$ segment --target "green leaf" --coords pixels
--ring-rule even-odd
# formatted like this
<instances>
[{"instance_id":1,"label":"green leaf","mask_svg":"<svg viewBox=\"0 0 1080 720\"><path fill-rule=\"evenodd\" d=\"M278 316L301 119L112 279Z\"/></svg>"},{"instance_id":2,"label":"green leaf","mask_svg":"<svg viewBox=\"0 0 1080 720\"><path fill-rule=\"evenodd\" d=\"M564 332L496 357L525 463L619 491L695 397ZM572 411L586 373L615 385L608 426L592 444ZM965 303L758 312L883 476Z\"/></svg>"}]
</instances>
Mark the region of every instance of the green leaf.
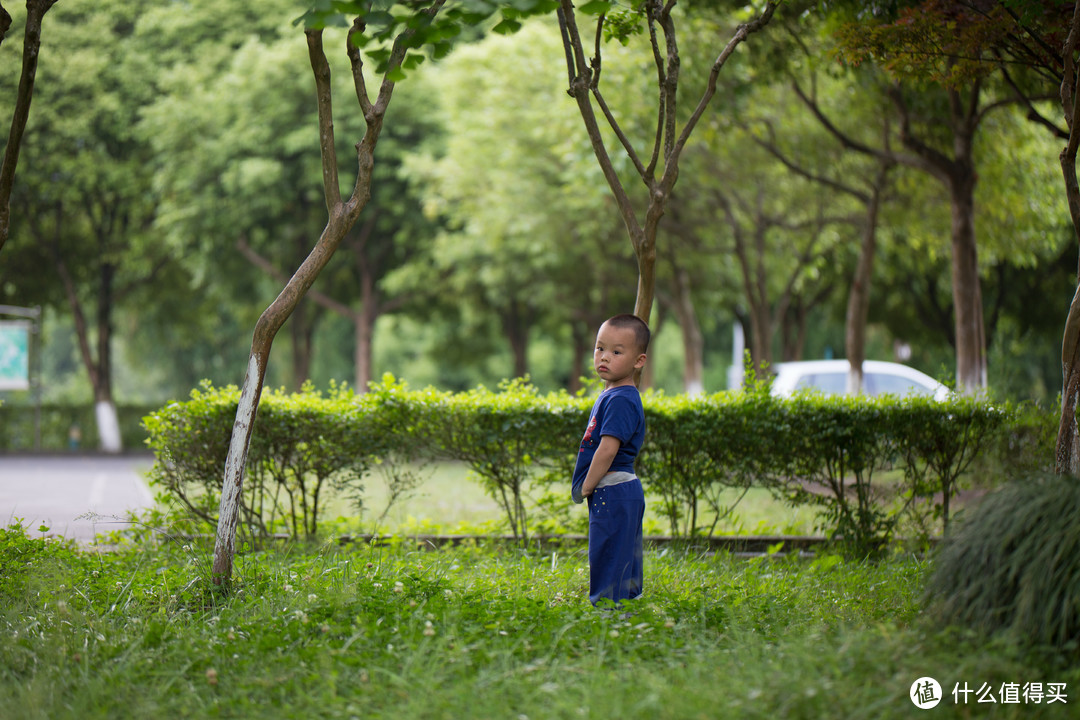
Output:
<instances>
[{"instance_id":1,"label":"green leaf","mask_svg":"<svg viewBox=\"0 0 1080 720\"><path fill-rule=\"evenodd\" d=\"M522 26L519 21L507 18L506 17L492 28L493 33L504 35L511 35L520 30Z\"/></svg>"},{"instance_id":2,"label":"green leaf","mask_svg":"<svg viewBox=\"0 0 1080 720\"><path fill-rule=\"evenodd\" d=\"M379 26L392 26L396 24L396 19L391 13L383 11L376 12L371 12L364 15L365 24Z\"/></svg>"},{"instance_id":3,"label":"green leaf","mask_svg":"<svg viewBox=\"0 0 1080 720\"><path fill-rule=\"evenodd\" d=\"M402 64L403 69L411 71L415 69L423 63L425 59L424 55L416 54L407 55Z\"/></svg>"},{"instance_id":4,"label":"green leaf","mask_svg":"<svg viewBox=\"0 0 1080 720\"><path fill-rule=\"evenodd\" d=\"M612 8L613 3L608 0L591 0L578 8L578 10L584 14L593 15L598 15L606 13Z\"/></svg>"}]
</instances>

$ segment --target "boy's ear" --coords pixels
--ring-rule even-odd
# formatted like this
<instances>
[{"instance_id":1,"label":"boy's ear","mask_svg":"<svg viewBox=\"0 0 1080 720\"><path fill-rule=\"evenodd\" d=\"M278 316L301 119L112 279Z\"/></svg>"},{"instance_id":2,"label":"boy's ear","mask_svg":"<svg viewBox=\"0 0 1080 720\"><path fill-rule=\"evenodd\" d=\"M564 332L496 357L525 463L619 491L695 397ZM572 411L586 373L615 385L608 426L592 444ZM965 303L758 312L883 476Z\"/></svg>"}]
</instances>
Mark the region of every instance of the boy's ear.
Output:
<instances>
[{"instance_id":1,"label":"boy's ear","mask_svg":"<svg viewBox=\"0 0 1080 720\"><path fill-rule=\"evenodd\" d=\"M647 359L647 355L645 353L641 353L636 360L634 365L635 369L644 367Z\"/></svg>"}]
</instances>

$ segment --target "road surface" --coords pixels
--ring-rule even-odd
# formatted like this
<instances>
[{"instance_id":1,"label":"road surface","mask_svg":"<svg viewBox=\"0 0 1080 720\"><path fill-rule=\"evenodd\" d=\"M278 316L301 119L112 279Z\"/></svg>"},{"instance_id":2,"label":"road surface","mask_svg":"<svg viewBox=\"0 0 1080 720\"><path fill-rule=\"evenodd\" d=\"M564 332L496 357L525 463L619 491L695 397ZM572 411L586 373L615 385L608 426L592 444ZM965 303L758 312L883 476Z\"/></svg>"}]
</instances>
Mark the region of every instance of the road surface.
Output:
<instances>
[{"instance_id":1,"label":"road surface","mask_svg":"<svg viewBox=\"0 0 1080 720\"><path fill-rule=\"evenodd\" d=\"M42 524L49 528L45 535L61 536L82 542L91 542L96 535L126 528L129 510L137 512L153 506L153 496L144 477L154 461L151 456L46 456L0 455L0 522L5 526L21 521L31 535L37 535Z\"/></svg>"}]
</instances>

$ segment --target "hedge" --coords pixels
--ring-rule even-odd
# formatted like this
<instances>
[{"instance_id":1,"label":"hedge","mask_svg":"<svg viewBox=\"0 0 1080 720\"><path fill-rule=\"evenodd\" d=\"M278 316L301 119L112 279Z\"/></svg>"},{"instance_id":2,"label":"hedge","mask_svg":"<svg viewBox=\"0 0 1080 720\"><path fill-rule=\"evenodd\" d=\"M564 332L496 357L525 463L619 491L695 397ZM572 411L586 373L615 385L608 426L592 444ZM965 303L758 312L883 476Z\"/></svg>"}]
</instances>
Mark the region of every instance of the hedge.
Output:
<instances>
[{"instance_id":1,"label":"hedge","mask_svg":"<svg viewBox=\"0 0 1080 720\"><path fill-rule=\"evenodd\" d=\"M688 537L714 534L719 519L731 510L731 493L762 486L790 503L819 505L825 533L855 552L874 552L890 543L902 518L929 511L946 522L959 479L995 445L1021 442L1030 457L1053 453L1045 444L1049 433L1032 429L1056 423L1051 414L957 397L941 402L920 398L853 398L807 395L779 400L762 387L695 397L644 394L648 432L637 466L649 496L657 501L674 534ZM550 488L569 510L569 478L593 399L560 392L543 395L525 381L506 382L494 392L482 387L465 393L413 390L389 376L364 395L334 387L325 395L308 388L299 393L266 392L261 402L249 457L242 512L244 524L254 535L283 531L293 536L317 536L324 492L328 486L362 501L364 480L375 466L397 478L404 490L417 480L406 473L414 462L451 459L463 462L500 506L514 536L529 537L527 490ZM239 391L205 384L186 401L171 404L143 419L156 457L152 477L201 519L215 523L224 463Z\"/></svg>"}]
</instances>

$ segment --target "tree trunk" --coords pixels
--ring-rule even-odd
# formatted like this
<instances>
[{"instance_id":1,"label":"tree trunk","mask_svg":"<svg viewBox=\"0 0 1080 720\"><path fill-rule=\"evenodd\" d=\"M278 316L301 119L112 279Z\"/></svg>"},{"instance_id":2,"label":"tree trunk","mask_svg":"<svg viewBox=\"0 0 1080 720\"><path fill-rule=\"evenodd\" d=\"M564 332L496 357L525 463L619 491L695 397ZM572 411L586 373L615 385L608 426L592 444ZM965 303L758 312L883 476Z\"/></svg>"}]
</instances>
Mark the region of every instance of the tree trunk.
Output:
<instances>
[{"instance_id":1,"label":"tree trunk","mask_svg":"<svg viewBox=\"0 0 1080 720\"><path fill-rule=\"evenodd\" d=\"M376 318L373 309L365 302L360 311L354 315L354 323L355 341L354 358L355 370L354 387L357 392L367 392L369 386L373 379L373 344L372 340Z\"/></svg>"},{"instance_id":2,"label":"tree trunk","mask_svg":"<svg viewBox=\"0 0 1080 720\"><path fill-rule=\"evenodd\" d=\"M691 294L689 275L685 268L673 261L675 298L673 303L676 316L682 333L684 356L683 381L685 395L692 396L704 394L704 342Z\"/></svg>"},{"instance_id":3,"label":"tree trunk","mask_svg":"<svg viewBox=\"0 0 1080 720\"><path fill-rule=\"evenodd\" d=\"M528 314L528 310L523 310L520 303L516 300L511 300L508 307L504 309L501 315L503 331L510 345L513 361L513 376L521 378L528 376L528 356L529 320L524 316Z\"/></svg>"},{"instance_id":4,"label":"tree trunk","mask_svg":"<svg viewBox=\"0 0 1080 720\"><path fill-rule=\"evenodd\" d=\"M111 350L113 291L115 272L115 266L109 263L104 263L101 268L101 284L98 295L97 324L97 369L94 375L95 414L98 425L101 451L118 454L122 449L122 443L113 395L111 379Z\"/></svg>"},{"instance_id":5,"label":"tree trunk","mask_svg":"<svg viewBox=\"0 0 1080 720\"><path fill-rule=\"evenodd\" d=\"M41 38L41 28L44 15L55 4L56 0L26 0L27 15L25 20L22 68L8 138L3 157L0 161L0 251L5 244L9 235L10 223L10 199L14 184L14 178L23 136L29 115L36 75ZM0 6L0 42L4 39L12 17Z\"/></svg>"},{"instance_id":6,"label":"tree trunk","mask_svg":"<svg viewBox=\"0 0 1080 720\"><path fill-rule=\"evenodd\" d=\"M1080 476L1080 427L1077 422L1080 405L1080 280L1070 307L1066 322L1062 348L1063 392L1062 390L1061 414L1056 442L1055 461L1055 471L1060 474Z\"/></svg>"},{"instance_id":7,"label":"tree trunk","mask_svg":"<svg viewBox=\"0 0 1080 720\"><path fill-rule=\"evenodd\" d=\"M807 329L807 325L810 308L797 296L794 303L789 304L787 310L781 320L782 360L786 362L799 360L803 359Z\"/></svg>"},{"instance_id":8,"label":"tree trunk","mask_svg":"<svg viewBox=\"0 0 1080 720\"><path fill-rule=\"evenodd\" d=\"M1080 428L1077 424L1077 411L1080 404L1080 270L1078 270L1078 284L1066 321L1062 346L1063 385L1061 411L1055 454L1055 469L1057 473L1080 476ZM1080 75L1077 71L1075 56L1080 40L1080 2L1076 2L1068 36L1063 48L1063 73L1060 94L1063 112L1069 131L1068 142L1059 155L1066 196L1075 238L1080 242L1080 189L1076 168L1077 152L1080 145L1080 118L1077 104L1080 97Z\"/></svg>"},{"instance_id":9,"label":"tree trunk","mask_svg":"<svg viewBox=\"0 0 1080 720\"><path fill-rule=\"evenodd\" d=\"M381 313L381 309L374 275L370 261L360 261L361 307L355 318L355 388L357 392L366 392L373 378L373 336L377 320ZM364 258L362 247L358 252L359 258Z\"/></svg>"},{"instance_id":10,"label":"tree trunk","mask_svg":"<svg viewBox=\"0 0 1080 720\"><path fill-rule=\"evenodd\" d=\"M385 77L374 104L368 97L359 47L351 41L346 42L357 97L366 125L364 137L356 145L357 175L351 196L345 202L341 198L334 132L330 70L323 47L321 29L305 30L312 71L315 79L323 176L323 190L328 212L328 221L315 246L275 300L263 313L255 327L247 369L225 464L212 569L213 583L220 585L231 582L236 532L247 457L271 347L276 334L326 265L370 199L375 149L395 84ZM399 68L406 51L406 43L400 35L387 62L391 71ZM363 32L364 26L359 17L352 26L352 32Z\"/></svg>"},{"instance_id":11,"label":"tree trunk","mask_svg":"<svg viewBox=\"0 0 1080 720\"><path fill-rule=\"evenodd\" d=\"M316 323L316 314L308 304L301 302L293 316L290 328L293 374L293 386L295 391L299 391L310 378L313 350L313 339Z\"/></svg>"},{"instance_id":12,"label":"tree trunk","mask_svg":"<svg viewBox=\"0 0 1080 720\"><path fill-rule=\"evenodd\" d=\"M325 266L355 219L355 215L348 215L338 212L333 214L315 247L275 300L262 314L257 323L253 336L247 369L231 437L225 466L212 571L212 576L216 584L226 583L231 578L233 558L235 554L235 537L247 457L271 348L277 333ZM370 177L370 160L366 171Z\"/></svg>"},{"instance_id":13,"label":"tree trunk","mask_svg":"<svg viewBox=\"0 0 1080 720\"><path fill-rule=\"evenodd\" d=\"M961 180L953 187L952 208L952 277L956 338L956 381L964 394L974 394L987 387L987 369L981 287L978 268L974 224L974 177L969 181Z\"/></svg>"},{"instance_id":14,"label":"tree trunk","mask_svg":"<svg viewBox=\"0 0 1080 720\"><path fill-rule=\"evenodd\" d=\"M880 168L866 206L866 215L859 255L847 305L845 328L845 353L850 365L847 386L848 393L853 395L862 393L864 386L863 363L867 357L865 348L874 261L876 250L876 233L882 193L890 166L884 163Z\"/></svg>"},{"instance_id":15,"label":"tree trunk","mask_svg":"<svg viewBox=\"0 0 1080 720\"><path fill-rule=\"evenodd\" d=\"M586 365L585 360L590 348L590 337L588 331L584 330L581 324L573 323L571 331L573 354L571 360L570 374L568 388L570 394L575 395L582 389L582 379L586 374Z\"/></svg>"},{"instance_id":16,"label":"tree trunk","mask_svg":"<svg viewBox=\"0 0 1080 720\"><path fill-rule=\"evenodd\" d=\"M111 374L111 335L112 289L115 267L107 263L102 264L100 269L96 311L97 348L96 357L91 345L89 325L80 300L76 291L75 282L59 250L58 243L49 243L72 314L79 351L93 393L100 448L103 452L116 453L122 451L122 442L115 405L112 395Z\"/></svg>"}]
</instances>

